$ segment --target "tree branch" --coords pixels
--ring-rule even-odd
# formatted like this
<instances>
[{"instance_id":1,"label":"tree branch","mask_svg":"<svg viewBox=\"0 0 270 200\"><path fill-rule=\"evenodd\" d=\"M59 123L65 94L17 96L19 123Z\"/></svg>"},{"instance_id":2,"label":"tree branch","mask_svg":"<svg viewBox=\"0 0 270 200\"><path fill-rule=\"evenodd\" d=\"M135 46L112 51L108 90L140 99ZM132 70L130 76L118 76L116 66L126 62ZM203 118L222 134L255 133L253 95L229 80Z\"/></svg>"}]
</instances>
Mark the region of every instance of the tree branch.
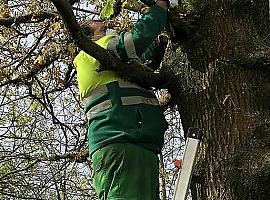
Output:
<instances>
[{"instance_id":1,"label":"tree branch","mask_svg":"<svg viewBox=\"0 0 270 200\"><path fill-rule=\"evenodd\" d=\"M17 69L24 63L26 59L30 57L32 53L33 53L40 43L40 42L43 38L49 28L50 24L47 24L47 25L43 31L42 31L41 35L37 38L36 42L24 58L21 60L20 61L15 67L15 70L19 70Z\"/></svg>"},{"instance_id":2,"label":"tree branch","mask_svg":"<svg viewBox=\"0 0 270 200\"><path fill-rule=\"evenodd\" d=\"M43 158L42 161L58 161L62 159L71 159L69 160L74 161L80 163L86 162L88 157L89 157L89 154L87 148L77 151L67 152L66 154L58 155L52 155L46 158Z\"/></svg>"},{"instance_id":3,"label":"tree branch","mask_svg":"<svg viewBox=\"0 0 270 200\"><path fill-rule=\"evenodd\" d=\"M47 67L55 61L58 57L58 55L54 56L56 57L52 57L46 60L45 61L43 64L36 64L31 70L26 73L22 74L15 78L11 79L8 78L8 80L2 83L0 83L0 87L2 87L11 84L19 84L27 82L25 81L29 79L30 79L35 75Z\"/></svg>"},{"instance_id":4,"label":"tree branch","mask_svg":"<svg viewBox=\"0 0 270 200\"><path fill-rule=\"evenodd\" d=\"M33 13L16 17L4 18L0 18L0 25L7 26L9 26L15 23L31 23L40 22L40 20L42 20L52 18L58 16L57 14L51 12L47 12L43 11L45 12L40 12L39 14L35 14ZM34 19L38 20L36 21L32 20Z\"/></svg>"},{"instance_id":5,"label":"tree branch","mask_svg":"<svg viewBox=\"0 0 270 200\"><path fill-rule=\"evenodd\" d=\"M87 149L87 148L80 151L75 151L69 152L65 154L61 155L53 155L49 157L45 158L31 158L30 156L26 156L27 159L33 159L35 160L24 168L15 170L4 174L4 175L0 177L0 180L2 180L7 177L13 174L29 170L32 167L36 164L40 162L47 161L58 161L62 159L70 159L75 161L81 163L86 161L89 155Z\"/></svg>"},{"instance_id":6,"label":"tree branch","mask_svg":"<svg viewBox=\"0 0 270 200\"><path fill-rule=\"evenodd\" d=\"M36 160L35 161L24 168L12 171L7 173L0 177L0 181L1 180L10 175L24 171L28 170L29 169L35 165L37 163L41 161L38 159Z\"/></svg>"},{"instance_id":7,"label":"tree branch","mask_svg":"<svg viewBox=\"0 0 270 200\"><path fill-rule=\"evenodd\" d=\"M16 155L14 157L31 161L39 162L54 161L58 161L66 159L70 159L68 160L73 161L80 163L87 161L88 156L89 158L89 154L85 140L83 144L82 142L82 147L79 148L75 150L67 152L64 154L56 154L45 156L39 156L39 157L28 155L30 154L24 154L24 153ZM6 174L3 176L7 176ZM17 138L12 138L15 139Z\"/></svg>"},{"instance_id":8,"label":"tree branch","mask_svg":"<svg viewBox=\"0 0 270 200\"><path fill-rule=\"evenodd\" d=\"M93 57L99 61L101 65L101 70L112 70L118 73L122 77L127 80L131 82L135 82L139 85L145 87L156 86L154 87L160 88L166 81L165 77L161 77L160 74L151 72L146 70L143 66L141 66L137 63L133 63L128 65L120 60L104 49L95 43L88 39L86 35L84 35L79 26L73 13L71 5L69 4L67 0L51 0L59 12L70 33L76 44L79 48Z\"/></svg>"},{"instance_id":9,"label":"tree branch","mask_svg":"<svg viewBox=\"0 0 270 200\"><path fill-rule=\"evenodd\" d=\"M251 48L245 51L248 51L246 52L242 52L242 51L235 53L235 55L232 60L232 64L233 63L237 65L246 69L250 69L261 70L265 71L266 73L270 73L270 48L266 45L270 42L266 40L264 45L263 42L259 41L258 40L257 44L254 44L255 48Z\"/></svg>"}]
</instances>

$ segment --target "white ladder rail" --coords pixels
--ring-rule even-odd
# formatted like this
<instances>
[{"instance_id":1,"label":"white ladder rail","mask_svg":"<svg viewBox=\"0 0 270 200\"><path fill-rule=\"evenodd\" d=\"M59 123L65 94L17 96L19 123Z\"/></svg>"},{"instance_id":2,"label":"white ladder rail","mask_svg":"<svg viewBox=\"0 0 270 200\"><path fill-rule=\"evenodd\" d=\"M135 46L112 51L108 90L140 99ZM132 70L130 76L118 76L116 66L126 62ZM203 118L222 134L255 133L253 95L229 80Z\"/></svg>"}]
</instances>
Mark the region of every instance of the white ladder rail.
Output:
<instances>
[{"instance_id":1,"label":"white ladder rail","mask_svg":"<svg viewBox=\"0 0 270 200\"><path fill-rule=\"evenodd\" d=\"M176 184L173 200L186 200L190 184L191 179L192 177L193 169L195 162L198 150L199 144L202 138L202 134L200 130L197 128L189 128L187 136L186 145L186 147L184 152L183 161L182 167L177 179Z\"/></svg>"}]
</instances>

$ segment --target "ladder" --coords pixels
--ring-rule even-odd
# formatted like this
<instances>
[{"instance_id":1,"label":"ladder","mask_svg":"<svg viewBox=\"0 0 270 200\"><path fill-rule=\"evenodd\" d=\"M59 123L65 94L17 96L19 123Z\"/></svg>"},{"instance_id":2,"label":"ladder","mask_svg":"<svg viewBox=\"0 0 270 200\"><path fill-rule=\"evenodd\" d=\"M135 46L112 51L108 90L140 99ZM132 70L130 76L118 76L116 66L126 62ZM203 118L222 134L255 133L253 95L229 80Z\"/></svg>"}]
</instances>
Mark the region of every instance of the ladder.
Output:
<instances>
[{"instance_id":1,"label":"ladder","mask_svg":"<svg viewBox=\"0 0 270 200\"><path fill-rule=\"evenodd\" d=\"M187 135L186 146L184 153L183 159L183 163L181 171L178 176L177 180L176 181L176 185L173 200L186 200L189 188L190 182L192 177L193 169L198 149L199 144L202 138L202 132L198 129L200 128L191 127L193 128L189 128Z\"/></svg>"}]
</instances>

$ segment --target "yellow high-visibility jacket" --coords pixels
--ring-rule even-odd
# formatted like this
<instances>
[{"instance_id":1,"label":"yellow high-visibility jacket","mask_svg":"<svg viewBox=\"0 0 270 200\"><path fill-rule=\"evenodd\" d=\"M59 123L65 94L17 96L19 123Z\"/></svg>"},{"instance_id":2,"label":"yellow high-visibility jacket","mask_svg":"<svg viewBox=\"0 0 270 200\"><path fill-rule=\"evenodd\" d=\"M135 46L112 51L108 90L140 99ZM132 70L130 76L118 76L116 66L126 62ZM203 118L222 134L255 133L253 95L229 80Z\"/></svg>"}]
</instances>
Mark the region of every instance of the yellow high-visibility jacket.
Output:
<instances>
[{"instance_id":1,"label":"yellow high-visibility jacket","mask_svg":"<svg viewBox=\"0 0 270 200\"><path fill-rule=\"evenodd\" d=\"M134 84L123 81L120 78L114 71L107 71L98 72L94 71L99 67L99 62L94 58L82 51L74 58L74 64L77 71L77 77L80 94L84 105L84 109L88 119L88 142L90 155L99 148L112 143L126 142L138 145L157 153L160 152L164 142L164 133L167 128L167 123L153 91L142 88ZM139 57L143 60L153 57L160 61L163 57L161 48L154 48L149 46L166 24L166 14L164 10L157 6L153 6L142 18L132 31L127 33L123 33L117 36L113 35L104 36L95 43L106 49L113 51L115 55L125 61Z\"/></svg>"}]
</instances>

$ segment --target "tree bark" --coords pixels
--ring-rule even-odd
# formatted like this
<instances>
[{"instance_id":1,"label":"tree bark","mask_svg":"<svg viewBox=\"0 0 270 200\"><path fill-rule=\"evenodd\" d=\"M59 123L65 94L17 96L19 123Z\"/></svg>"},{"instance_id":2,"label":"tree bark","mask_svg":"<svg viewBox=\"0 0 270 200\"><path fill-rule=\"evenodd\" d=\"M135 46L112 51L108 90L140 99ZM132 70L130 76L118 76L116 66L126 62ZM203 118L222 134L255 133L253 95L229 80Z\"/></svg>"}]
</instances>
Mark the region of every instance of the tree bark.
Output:
<instances>
[{"instance_id":1,"label":"tree bark","mask_svg":"<svg viewBox=\"0 0 270 200\"><path fill-rule=\"evenodd\" d=\"M200 16L192 33L187 36L185 41L179 39L182 48L172 48L167 53L163 72L168 76L176 76L178 82L173 91L171 91L176 99L184 129L196 126L203 130L204 136L197 165L200 177L201 190L197 192L201 195L200 199L205 200L266 200L270 198L270 93L269 42L268 37L269 31L269 8L268 1L263 0L255 1L242 0L228 1L214 1L203 0L194 3L194 13ZM181 50L185 52L189 62L187 62ZM201 73L197 69L206 73Z\"/></svg>"}]
</instances>

